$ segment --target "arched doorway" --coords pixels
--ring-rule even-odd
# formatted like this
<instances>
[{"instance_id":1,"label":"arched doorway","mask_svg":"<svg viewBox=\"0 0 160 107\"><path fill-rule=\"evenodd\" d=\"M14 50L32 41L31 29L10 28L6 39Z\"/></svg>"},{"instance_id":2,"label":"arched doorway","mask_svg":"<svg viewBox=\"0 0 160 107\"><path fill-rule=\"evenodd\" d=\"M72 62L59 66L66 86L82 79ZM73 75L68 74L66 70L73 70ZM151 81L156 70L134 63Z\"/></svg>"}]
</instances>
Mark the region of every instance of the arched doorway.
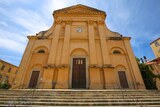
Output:
<instances>
[{"instance_id":1,"label":"arched doorway","mask_svg":"<svg viewBox=\"0 0 160 107\"><path fill-rule=\"evenodd\" d=\"M77 89L84 89L88 88L88 61L87 52L83 49L76 49L72 51L71 56L71 63L70 78L70 88Z\"/></svg>"},{"instance_id":2,"label":"arched doorway","mask_svg":"<svg viewBox=\"0 0 160 107\"><path fill-rule=\"evenodd\" d=\"M41 71L32 71L32 73L29 84L29 88L36 88L37 86L39 76L40 72Z\"/></svg>"},{"instance_id":3,"label":"arched doorway","mask_svg":"<svg viewBox=\"0 0 160 107\"><path fill-rule=\"evenodd\" d=\"M129 88L129 87L126 74L126 68L122 65L118 65L117 67L116 65L116 70L118 74L119 81L120 85L120 88Z\"/></svg>"},{"instance_id":4,"label":"arched doorway","mask_svg":"<svg viewBox=\"0 0 160 107\"><path fill-rule=\"evenodd\" d=\"M86 59L84 58L73 58L72 69L72 88L86 88Z\"/></svg>"},{"instance_id":5,"label":"arched doorway","mask_svg":"<svg viewBox=\"0 0 160 107\"><path fill-rule=\"evenodd\" d=\"M31 70L29 83L28 84L28 88L38 88L41 82L40 81L41 76L43 72L43 68L41 64L37 64L33 66Z\"/></svg>"}]
</instances>

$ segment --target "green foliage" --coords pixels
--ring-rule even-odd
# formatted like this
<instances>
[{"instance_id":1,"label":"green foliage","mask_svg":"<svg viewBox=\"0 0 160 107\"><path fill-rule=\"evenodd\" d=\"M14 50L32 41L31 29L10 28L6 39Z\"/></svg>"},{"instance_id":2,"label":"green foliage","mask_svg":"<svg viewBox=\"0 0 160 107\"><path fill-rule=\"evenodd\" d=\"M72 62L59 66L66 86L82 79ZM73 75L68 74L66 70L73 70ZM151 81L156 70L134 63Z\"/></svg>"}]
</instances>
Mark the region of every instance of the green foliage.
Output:
<instances>
[{"instance_id":1,"label":"green foliage","mask_svg":"<svg viewBox=\"0 0 160 107\"><path fill-rule=\"evenodd\" d=\"M156 81L157 75L153 74L154 73L150 70L152 70L150 66L143 63L140 63L140 62L139 58L136 58L138 65L140 69L141 74L145 84L147 90L148 89L157 89L156 85Z\"/></svg>"},{"instance_id":2,"label":"green foliage","mask_svg":"<svg viewBox=\"0 0 160 107\"><path fill-rule=\"evenodd\" d=\"M0 84L0 89L8 89L12 86L9 84L4 83L5 84Z\"/></svg>"}]
</instances>

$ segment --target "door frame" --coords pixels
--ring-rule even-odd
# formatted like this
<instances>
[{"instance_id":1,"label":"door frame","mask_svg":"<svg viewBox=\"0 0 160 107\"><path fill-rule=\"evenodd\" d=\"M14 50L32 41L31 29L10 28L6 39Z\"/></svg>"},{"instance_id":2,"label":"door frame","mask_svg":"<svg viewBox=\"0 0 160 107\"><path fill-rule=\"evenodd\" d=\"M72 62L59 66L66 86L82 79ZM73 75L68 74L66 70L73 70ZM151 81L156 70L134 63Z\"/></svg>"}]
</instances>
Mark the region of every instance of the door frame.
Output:
<instances>
[{"instance_id":1,"label":"door frame","mask_svg":"<svg viewBox=\"0 0 160 107\"><path fill-rule=\"evenodd\" d=\"M73 64L73 59L76 58L85 58L86 62L86 89L90 88L89 87L89 78L88 65L88 60L87 56L81 56L77 55L79 56L75 55L77 56L71 56L70 63L70 69L69 82L69 88L73 89L72 88L72 80L73 68L72 70Z\"/></svg>"},{"instance_id":2,"label":"door frame","mask_svg":"<svg viewBox=\"0 0 160 107\"><path fill-rule=\"evenodd\" d=\"M27 88L29 88L29 86L31 78L33 71L39 71L39 76L37 81L37 85L40 85L39 84L42 78L41 79L42 71L41 69L33 68L31 71L29 78L29 79L28 83ZM40 87L38 86L38 87L36 86L38 88Z\"/></svg>"},{"instance_id":3,"label":"door frame","mask_svg":"<svg viewBox=\"0 0 160 107\"><path fill-rule=\"evenodd\" d=\"M119 81L120 88L123 89L129 89L130 87L129 86L128 79L126 73L127 72L123 70L119 70L117 73ZM128 87L126 88L122 88L120 79L119 74L119 72L124 72L126 80L126 81Z\"/></svg>"}]
</instances>

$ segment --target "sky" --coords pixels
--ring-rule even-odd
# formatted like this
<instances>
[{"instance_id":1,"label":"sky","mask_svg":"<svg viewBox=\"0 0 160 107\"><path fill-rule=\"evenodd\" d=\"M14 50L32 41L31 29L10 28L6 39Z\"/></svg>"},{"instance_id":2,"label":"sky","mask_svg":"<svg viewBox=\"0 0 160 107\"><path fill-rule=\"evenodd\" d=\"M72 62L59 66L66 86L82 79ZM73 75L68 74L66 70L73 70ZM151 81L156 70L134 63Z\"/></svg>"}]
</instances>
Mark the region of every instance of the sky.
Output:
<instances>
[{"instance_id":1,"label":"sky","mask_svg":"<svg viewBox=\"0 0 160 107\"><path fill-rule=\"evenodd\" d=\"M82 4L105 11L107 15L106 24L109 29L113 31L118 32L124 36L132 37L131 43L135 56L140 58L146 56L149 61L155 57L150 47L150 43L154 40L160 37L160 0L0 0L0 59L1 59L18 66L19 65L28 41L27 36L30 35L34 35L39 32L49 29L53 23L54 20L52 15L53 11L59 9L78 4Z\"/></svg>"}]
</instances>

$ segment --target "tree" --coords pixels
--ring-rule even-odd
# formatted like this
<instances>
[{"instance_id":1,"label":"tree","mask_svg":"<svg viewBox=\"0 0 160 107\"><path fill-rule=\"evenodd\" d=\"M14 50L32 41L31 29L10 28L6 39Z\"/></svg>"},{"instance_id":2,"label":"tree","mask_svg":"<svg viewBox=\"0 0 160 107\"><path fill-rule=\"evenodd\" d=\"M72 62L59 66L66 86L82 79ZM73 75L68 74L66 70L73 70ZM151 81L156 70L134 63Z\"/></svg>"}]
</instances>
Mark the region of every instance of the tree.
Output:
<instances>
[{"instance_id":1,"label":"tree","mask_svg":"<svg viewBox=\"0 0 160 107\"><path fill-rule=\"evenodd\" d=\"M150 68L150 66L145 64L146 63L140 63L140 59L136 57L137 62L141 73L143 79L146 87L146 89L157 89L156 84L156 80L157 76L154 74L153 73Z\"/></svg>"}]
</instances>

